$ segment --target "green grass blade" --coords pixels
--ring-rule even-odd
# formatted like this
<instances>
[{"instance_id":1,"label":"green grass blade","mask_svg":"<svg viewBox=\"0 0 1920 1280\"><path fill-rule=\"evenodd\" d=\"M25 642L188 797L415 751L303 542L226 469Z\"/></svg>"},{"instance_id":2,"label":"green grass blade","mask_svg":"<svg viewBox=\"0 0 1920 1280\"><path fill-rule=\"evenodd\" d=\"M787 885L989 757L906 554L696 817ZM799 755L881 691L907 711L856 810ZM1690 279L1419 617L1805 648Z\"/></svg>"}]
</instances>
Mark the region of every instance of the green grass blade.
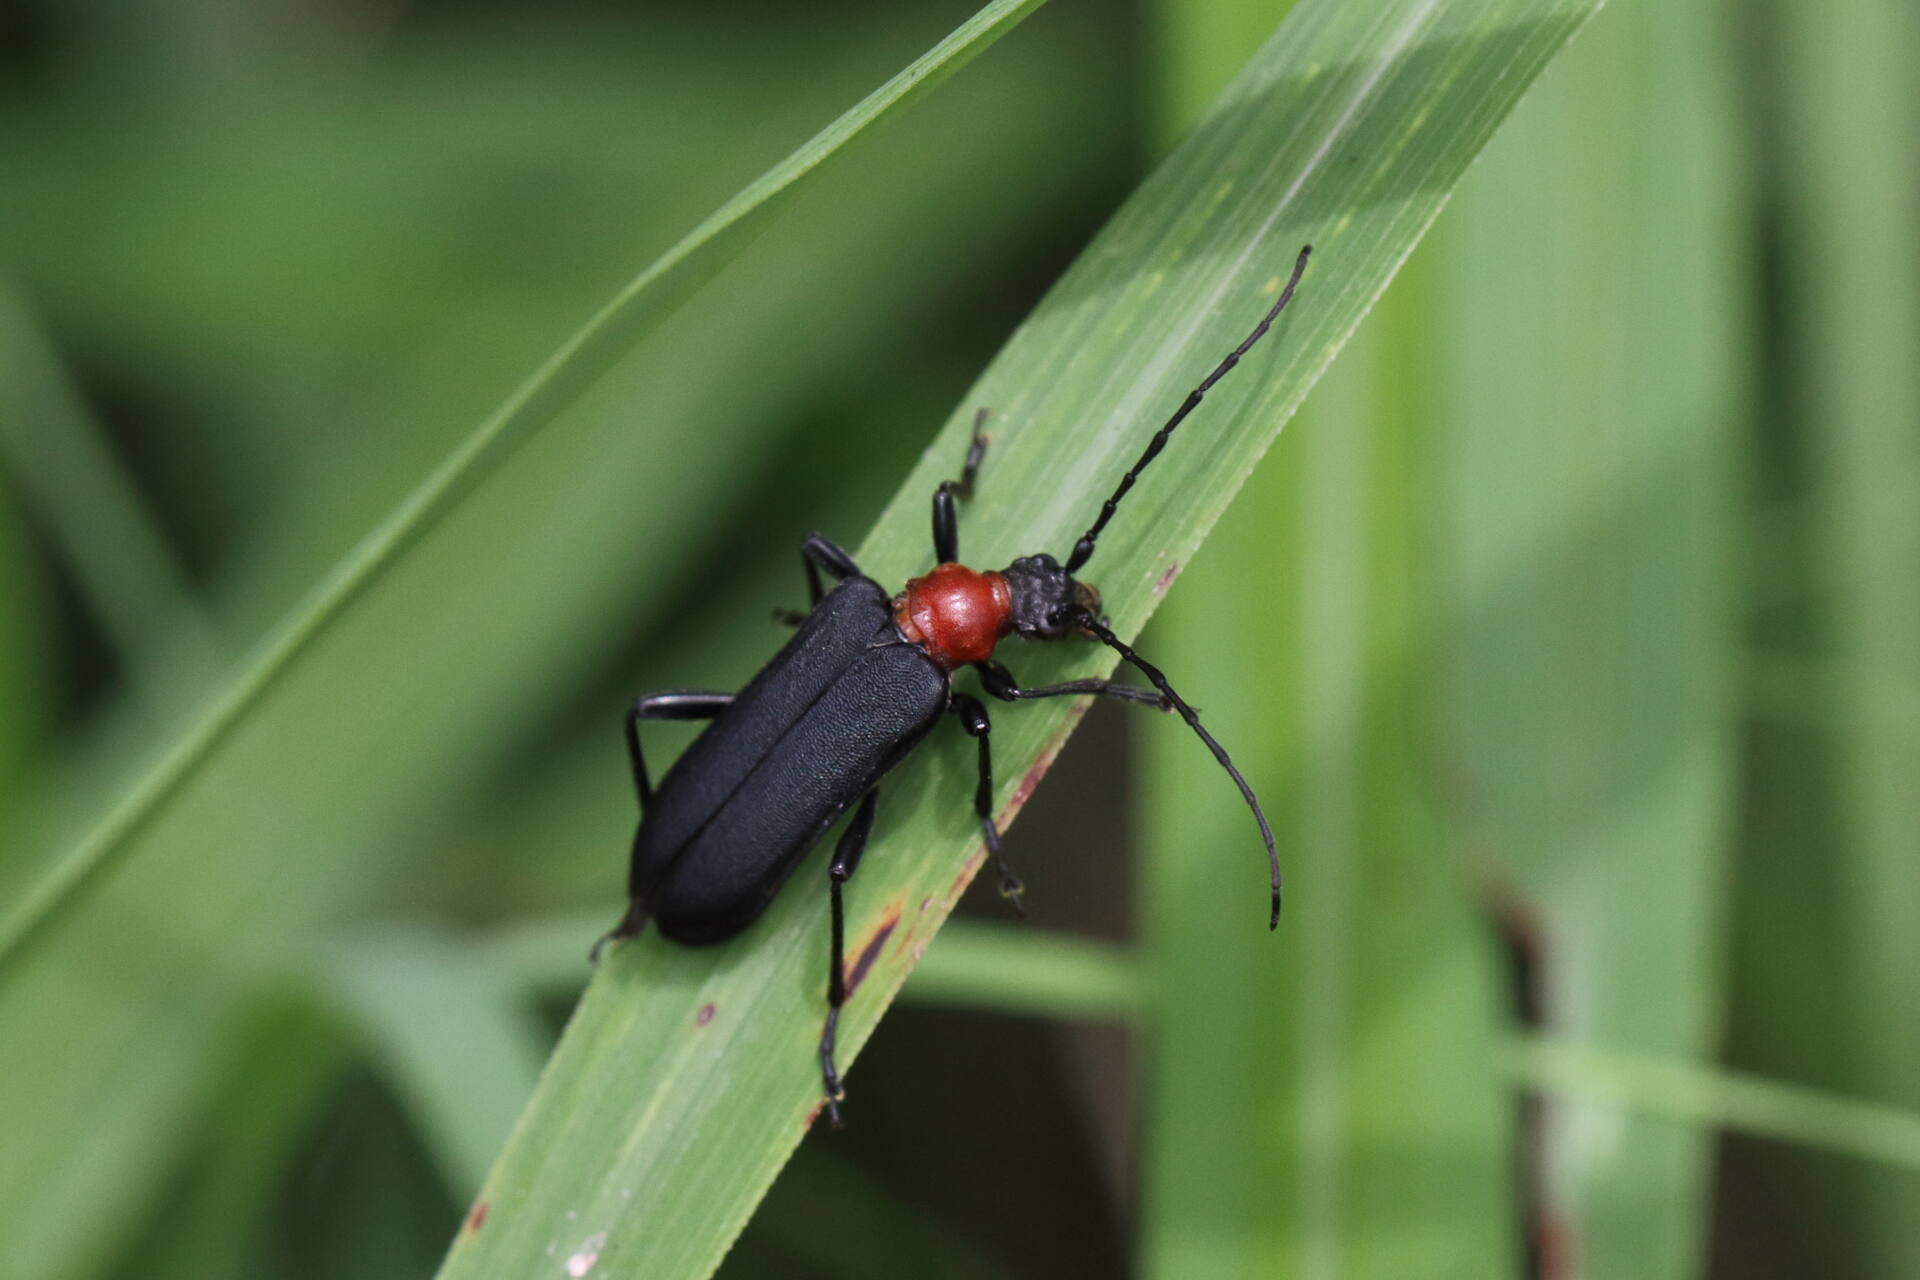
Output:
<instances>
[{"instance_id":1,"label":"green grass blade","mask_svg":"<svg viewBox=\"0 0 1920 1280\"><path fill-rule=\"evenodd\" d=\"M1902 713L1920 682L1920 431L1920 202L1915 137L1920 124L1912 73L1920 42L1914 7L1902 0L1873 0L1829 10L1807 0L1770 7L1771 137L1771 203L1778 213L1780 361L1769 372L1778 402L1780 450L1799 464L1792 480L1809 500L1790 526L1798 541L1781 563L1810 587L1802 630L1768 637L1813 668L1817 732L1776 731L1756 754L1758 798L1741 885L1741 982L1732 1045L1741 1065L1910 1109L1920 1108L1920 1047L1910 1015L1920 997L1920 882L1913 859L1920 822L1920 740ZM1834 1274L1906 1275L1920 1271L1920 1219L1914 1211L1917 1180L1868 1169L1785 1161L1760 1175L1772 1196L1788 1186L1808 1204L1800 1221L1781 1226L1833 1261Z\"/></svg>"},{"instance_id":2,"label":"green grass blade","mask_svg":"<svg viewBox=\"0 0 1920 1280\"><path fill-rule=\"evenodd\" d=\"M944 926L938 948L930 949L900 994L909 1002L963 1006L1052 1018L1132 1022L1144 1012L1144 978L1138 958L1126 949L1109 943L1014 925L962 920Z\"/></svg>"},{"instance_id":3,"label":"green grass blade","mask_svg":"<svg viewBox=\"0 0 1920 1280\"><path fill-rule=\"evenodd\" d=\"M1514 1259L1510 1161L1512 1101L1498 1074L1504 1002L1484 923L1461 886L1430 797L1433 706L1422 676L1436 626L1429 543L1434 498L1427 423L1432 318L1447 306L1418 265L1401 279L1325 381L1242 504L1225 519L1149 638L1185 681L1248 694L1223 698L1215 720L1262 790L1288 858L1293 901L1278 937L1224 926L1257 888L1234 814L1220 800L1218 771L1166 733L1142 734L1148 880L1142 893L1153 982L1140 1250L1147 1276L1502 1276Z\"/></svg>"},{"instance_id":4,"label":"green grass blade","mask_svg":"<svg viewBox=\"0 0 1920 1280\"><path fill-rule=\"evenodd\" d=\"M547 1035L527 1003L479 956L429 928L392 926L339 940L320 957L315 995L345 1023L394 1094L403 1100L454 1200L466 1198L483 1180L493 1155L534 1085Z\"/></svg>"},{"instance_id":5,"label":"green grass blade","mask_svg":"<svg viewBox=\"0 0 1920 1280\"><path fill-rule=\"evenodd\" d=\"M1700 1058L1715 1042L1723 990L1720 898L1734 810L1740 621L1732 533L1741 473L1733 427L1746 393L1740 347L1745 249L1732 198L1743 178L1733 137L1739 105L1730 50L1710 10L1690 5L1622 5L1603 13L1467 185L1432 248L1449 322L1433 327L1441 380L1429 408L1441 494L1436 566L1454 615L1441 647L1445 714L1433 755L1443 763L1447 813L1527 967L1537 1015L1550 1031L1658 1056ZM1711 1211L1706 1143L1688 1126L1583 1100L1553 1099L1540 1122L1541 1163L1532 1173L1539 1222L1593 1276L1645 1280L1696 1275Z\"/></svg>"},{"instance_id":6,"label":"green grass blade","mask_svg":"<svg viewBox=\"0 0 1920 1280\"><path fill-rule=\"evenodd\" d=\"M55 540L83 598L100 625L146 711L157 716L177 710L183 693L199 688L227 655L228 645L198 603L156 522L96 420L87 412L31 306L10 282L0 277L0 469L11 475Z\"/></svg>"},{"instance_id":7,"label":"green grass blade","mask_svg":"<svg viewBox=\"0 0 1920 1280\"><path fill-rule=\"evenodd\" d=\"M109 866L335 621L512 452L554 418L719 270L812 175L866 128L907 105L963 66L1038 6L1041 0L993 0L965 24L729 201L632 281L553 354L339 562L90 830L38 877L0 921L0 973L4 973L61 908Z\"/></svg>"},{"instance_id":8,"label":"green grass blade","mask_svg":"<svg viewBox=\"0 0 1920 1280\"><path fill-rule=\"evenodd\" d=\"M1627 1107L1694 1125L1743 1133L1920 1171L1920 1113L1691 1062L1596 1050L1536 1035L1515 1041L1509 1053L1509 1071L1520 1084L1551 1096L1578 1097Z\"/></svg>"},{"instance_id":9,"label":"green grass blade","mask_svg":"<svg viewBox=\"0 0 1920 1280\"><path fill-rule=\"evenodd\" d=\"M311 1136L352 1064L346 1044L326 1017L304 1001L270 998L243 1016L218 1069L211 1070L195 1111L194 1131L147 1226L120 1251L121 1265L104 1275L205 1280L244 1280L258 1274L259 1246L270 1230L272 1203L301 1144ZM97 1267L81 1274L103 1274Z\"/></svg>"},{"instance_id":10,"label":"green grass blade","mask_svg":"<svg viewBox=\"0 0 1920 1280\"><path fill-rule=\"evenodd\" d=\"M856 557L880 581L895 582L927 565L927 495L958 466L974 404L995 409L994 444L961 530L965 558L988 565L1043 548L1063 554L1159 420L1257 317L1304 240L1318 252L1296 307L1138 487L1090 567L1118 633L1132 636L1309 387L1378 296L1498 121L1591 9L1586 3L1396 3L1360 9L1323 0L1296 11L1178 152L1147 181L1010 342L890 505ZM595 976L522 1121L482 1192L486 1223L455 1240L443 1277L534 1273L557 1260L581 1274L703 1275L711 1270L810 1123L820 1103L813 1054L822 1008L826 897L816 858L739 943L710 951L675 948L648 934L614 951ZM850 891L849 954L871 959L842 1024L842 1062L850 1062L983 856L965 801L972 768L971 745L942 733L883 787L873 847ZM994 735L1002 819L1009 821L1072 725L1074 708L1039 704L1000 716ZM1103 671L1111 664L1081 645L1007 655L1029 683ZM1261 929L1265 906L1248 905L1245 927ZM858 1073L848 1114L858 1124Z\"/></svg>"},{"instance_id":11,"label":"green grass blade","mask_svg":"<svg viewBox=\"0 0 1920 1280\"><path fill-rule=\"evenodd\" d=\"M1005 1265L953 1230L928 1209L907 1203L900 1188L884 1175L831 1151L804 1152L789 1176L757 1215L749 1239L778 1245L778 1255L756 1259L741 1249L729 1255L721 1280L801 1273L843 1280L896 1280L909 1268L916 1280L993 1280L1010 1274Z\"/></svg>"},{"instance_id":12,"label":"green grass blade","mask_svg":"<svg viewBox=\"0 0 1920 1280\"><path fill-rule=\"evenodd\" d=\"M1143 979L1137 960L1125 947L1025 926L957 920L943 927L941 945L922 960L901 997L911 1002L982 1008L1002 1012L1064 1018L1129 1021L1141 1012ZM569 913L521 924L500 932L484 946L486 961L499 980L520 991L550 994L583 985L588 975L581 965L580 940L605 928L604 911L591 914Z\"/></svg>"}]
</instances>

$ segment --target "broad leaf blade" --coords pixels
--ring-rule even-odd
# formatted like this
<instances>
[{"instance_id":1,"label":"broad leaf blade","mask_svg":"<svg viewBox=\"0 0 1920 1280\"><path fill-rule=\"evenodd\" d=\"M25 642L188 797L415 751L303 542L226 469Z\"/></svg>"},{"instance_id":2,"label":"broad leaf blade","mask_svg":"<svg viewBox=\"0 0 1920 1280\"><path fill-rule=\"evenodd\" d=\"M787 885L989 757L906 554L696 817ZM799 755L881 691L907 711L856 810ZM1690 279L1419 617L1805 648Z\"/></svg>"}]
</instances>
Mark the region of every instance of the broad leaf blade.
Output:
<instances>
[{"instance_id":1,"label":"broad leaf blade","mask_svg":"<svg viewBox=\"0 0 1920 1280\"><path fill-rule=\"evenodd\" d=\"M1157 422L1257 318L1305 240L1318 252L1295 309L1192 421L1110 529L1086 576L1101 585L1115 629L1130 636L1418 238L1491 130L1592 7L1584 3L1425 2L1369 8L1310 2L1292 16L1176 154L1143 186L1002 352L857 553L863 569L890 585L928 565L927 495L957 468L974 404L995 409L994 439L977 499L962 519L963 557L987 565L1043 549L1062 556ZM485 1225L458 1238L443 1276L526 1274L554 1260L656 1276L707 1274L741 1226L819 1107L813 1060L824 990L825 895L816 857L744 937L716 950L682 950L647 935L617 950L591 984L517 1131L484 1190ZM982 857L967 805L972 753L952 736L932 742L884 786L874 844L850 893L849 951L864 974L842 1026L842 1062L850 1061ZM1073 708L1040 704L1002 715L994 736L1003 820L1009 820L1070 727ZM1108 669L1104 652L1061 646L1006 655L1027 682ZM1249 858L1257 868L1259 846L1248 818ZM1260 928L1265 912L1248 906L1246 927ZM858 1123L858 1073L848 1114Z\"/></svg>"}]
</instances>

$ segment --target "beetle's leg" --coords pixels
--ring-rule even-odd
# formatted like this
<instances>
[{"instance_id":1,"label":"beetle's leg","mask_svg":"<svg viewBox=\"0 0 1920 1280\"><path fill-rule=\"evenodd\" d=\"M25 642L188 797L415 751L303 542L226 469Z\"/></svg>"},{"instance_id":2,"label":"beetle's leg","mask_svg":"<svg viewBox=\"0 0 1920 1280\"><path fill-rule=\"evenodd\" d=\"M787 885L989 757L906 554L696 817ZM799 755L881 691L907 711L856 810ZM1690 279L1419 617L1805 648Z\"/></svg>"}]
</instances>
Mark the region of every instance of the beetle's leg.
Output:
<instances>
[{"instance_id":1,"label":"beetle's leg","mask_svg":"<svg viewBox=\"0 0 1920 1280\"><path fill-rule=\"evenodd\" d=\"M1173 704L1164 694L1119 682L1100 679L1085 679L1027 688L1021 687L1009 671L1000 663L990 662L976 664L983 688L992 696L1009 702L1059 696L1092 694L1151 705L1163 710L1170 710Z\"/></svg>"},{"instance_id":2,"label":"beetle's leg","mask_svg":"<svg viewBox=\"0 0 1920 1280\"><path fill-rule=\"evenodd\" d=\"M819 533L810 533L803 541L801 553L809 587L810 605L818 605L824 594L819 573L822 568L837 580L860 575L860 571L850 555L836 544Z\"/></svg>"},{"instance_id":3,"label":"beetle's leg","mask_svg":"<svg viewBox=\"0 0 1920 1280\"><path fill-rule=\"evenodd\" d=\"M1007 863L1002 853L999 833L993 817L993 787L990 746L990 723L984 705L970 695L956 693L951 696L950 707L967 733L975 738L978 744L978 782L975 795L975 808L988 850L995 864L1001 895L1009 900L1017 914L1025 916L1022 898L1023 884Z\"/></svg>"},{"instance_id":4,"label":"beetle's leg","mask_svg":"<svg viewBox=\"0 0 1920 1280\"><path fill-rule=\"evenodd\" d=\"M849 554L825 537L816 533L810 535L803 541L802 556L809 591L810 607L819 603L824 594L819 572L823 567L837 579L859 575L859 570ZM775 622L797 628L806 618L809 612L776 607L771 613Z\"/></svg>"},{"instance_id":5,"label":"beetle's leg","mask_svg":"<svg viewBox=\"0 0 1920 1280\"><path fill-rule=\"evenodd\" d=\"M935 490L932 507L932 524L936 562L941 564L958 562L956 498L971 499L975 480L987 445L987 437L981 432L990 411L982 407L976 414L960 480L943 482Z\"/></svg>"},{"instance_id":6,"label":"beetle's leg","mask_svg":"<svg viewBox=\"0 0 1920 1280\"><path fill-rule=\"evenodd\" d=\"M828 1009L819 1048L825 1104L831 1124L838 1129L842 1123L837 1104L845 1098L835 1061L835 1039L839 1014L848 994L844 966L844 918L843 887L855 871L864 851L872 825L877 795L876 788L868 791L839 840L829 870L831 918Z\"/></svg>"},{"instance_id":7,"label":"beetle's leg","mask_svg":"<svg viewBox=\"0 0 1920 1280\"><path fill-rule=\"evenodd\" d=\"M699 691L670 691L640 696L629 708L624 719L625 736L638 798L643 814L651 801L653 792L639 739L638 726L642 720L689 720L712 719L735 699L731 693ZM628 908L619 923L594 943L589 953L590 963L596 964L606 944L636 935L644 925L646 917L644 901L630 881Z\"/></svg>"},{"instance_id":8,"label":"beetle's leg","mask_svg":"<svg viewBox=\"0 0 1920 1280\"><path fill-rule=\"evenodd\" d=\"M701 691L670 691L645 695L636 699L625 715L625 733L634 780L643 814L652 799L652 789L639 740L638 725L642 720L702 720L714 718L734 700L732 693Z\"/></svg>"}]
</instances>

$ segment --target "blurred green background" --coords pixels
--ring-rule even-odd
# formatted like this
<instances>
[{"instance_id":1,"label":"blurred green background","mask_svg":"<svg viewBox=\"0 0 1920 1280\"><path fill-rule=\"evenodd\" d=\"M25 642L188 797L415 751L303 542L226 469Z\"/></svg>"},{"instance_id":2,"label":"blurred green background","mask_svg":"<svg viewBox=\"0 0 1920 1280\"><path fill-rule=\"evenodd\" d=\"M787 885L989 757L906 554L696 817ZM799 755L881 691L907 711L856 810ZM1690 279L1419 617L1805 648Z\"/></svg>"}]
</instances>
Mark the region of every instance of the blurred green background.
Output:
<instances>
[{"instance_id":1,"label":"blurred green background","mask_svg":"<svg viewBox=\"0 0 1920 1280\"><path fill-rule=\"evenodd\" d=\"M1141 639L1236 753L1275 816L1292 891L1279 936L1249 928L1262 888L1243 810L1186 734L1098 707L1011 835L1033 916L1012 940L990 891L940 940L859 1065L852 1127L807 1139L723 1269L724 1276L1917 1276L1920 1266L1920 108L1911 4L1618 0L1548 70ZM430 1274L566 1013L586 943L618 913L633 805L615 724L640 689L739 685L782 637L768 610L802 599L793 548L809 528L855 542L976 372L1084 242L1284 13L1285 4L1055 1L818 185L728 272L406 559L222 753L215 778L0 990L0 1277L398 1277ZM967 5L343 4L326 0L11 3L0 25L0 898L14 898L265 630L593 307L719 202L964 19ZM1106 978L1039 1019L992 966L1059 934Z\"/></svg>"}]
</instances>

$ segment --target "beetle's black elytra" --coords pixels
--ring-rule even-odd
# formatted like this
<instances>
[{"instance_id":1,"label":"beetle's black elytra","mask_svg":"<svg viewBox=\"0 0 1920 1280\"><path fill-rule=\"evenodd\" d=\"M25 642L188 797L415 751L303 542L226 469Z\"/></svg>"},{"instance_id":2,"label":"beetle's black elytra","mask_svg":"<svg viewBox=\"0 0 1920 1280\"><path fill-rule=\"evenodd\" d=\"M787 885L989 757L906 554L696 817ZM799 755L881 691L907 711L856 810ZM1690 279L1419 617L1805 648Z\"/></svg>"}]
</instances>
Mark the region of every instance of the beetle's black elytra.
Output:
<instances>
[{"instance_id":1,"label":"beetle's black elytra","mask_svg":"<svg viewBox=\"0 0 1920 1280\"><path fill-rule=\"evenodd\" d=\"M801 546L812 606L805 615L785 615L798 629L777 655L737 694L679 690L642 696L626 713L626 739L642 813L632 850L627 914L599 945L633 936L651 919L664 937L687 945L723 942L752 924L812 846L853 806L829 864L830 926L828 1009L819 1049L826 1110L836 1127L843 1095L833 1053L838 1014L846 999L844 887L856 871L872 828L880 781L949 713L979 745L974 808L1004 893L1019 910L1021 885L1003 860L994 816L989 719L981 700L951 688L951 672L972 665L986 694L1007 702L1058 696L1101 695L1178 712L1232 778L1258 823L1271 870L1270 928L1278 923L1281 874L1271 830L1252 790L1226 753L1163 675L1108 629L1095 589L1074 579L1121 501L1185 418L1262 336L1291 299L1309 259L1304 246L1279 297L1251 333L1189 394L1127 472L1063 564L1047 554L1019 558L1001 572L972 571L958 562L956 499L970 497L987 446L984 409L976 417L960 480L940 484L931 503L936 567L892 598L837 545L814 533ZM1023 689L992 653L1008 633L1039 641L1079 636L1105 644L1147 679L1153 691L1096 678ZM654 787L649 780L637 731L641 720L702 719L711 721ZM838 581L823 592L822 571Z\"/></svg>"}]
</instances>

